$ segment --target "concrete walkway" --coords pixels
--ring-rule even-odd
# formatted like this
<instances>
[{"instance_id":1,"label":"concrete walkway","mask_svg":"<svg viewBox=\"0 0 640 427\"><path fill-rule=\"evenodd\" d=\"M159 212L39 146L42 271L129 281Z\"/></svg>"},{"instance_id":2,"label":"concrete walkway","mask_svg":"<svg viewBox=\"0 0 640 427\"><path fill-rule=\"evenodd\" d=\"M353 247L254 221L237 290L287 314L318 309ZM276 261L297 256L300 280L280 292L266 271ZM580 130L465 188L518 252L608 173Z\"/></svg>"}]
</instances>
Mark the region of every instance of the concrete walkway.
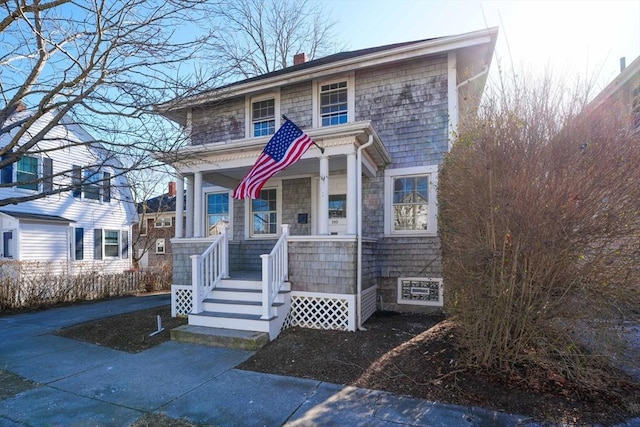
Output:
<instances>
[{"instance_id":1,"label":"concrete walkway","mask_svg":"<svg viewBox=\"0 0 640 427\"><path fill-rule=\"evenodd\" d=\"M254 353L173 342L167 342L135 355L51 335L56 329L103 317L169 304L169 295L153 295L86 304L0 318L0 368L28 380L22 392L15 394L4 392L0 382L0 426L127 426L148 413L163 413L172 418L184 418L199 424L221 426L493 426L535 425L524 417L476 408L447 405L376 391L343 386L312 380L243 371L233 368Z\"/></svg>"}]
</instances>

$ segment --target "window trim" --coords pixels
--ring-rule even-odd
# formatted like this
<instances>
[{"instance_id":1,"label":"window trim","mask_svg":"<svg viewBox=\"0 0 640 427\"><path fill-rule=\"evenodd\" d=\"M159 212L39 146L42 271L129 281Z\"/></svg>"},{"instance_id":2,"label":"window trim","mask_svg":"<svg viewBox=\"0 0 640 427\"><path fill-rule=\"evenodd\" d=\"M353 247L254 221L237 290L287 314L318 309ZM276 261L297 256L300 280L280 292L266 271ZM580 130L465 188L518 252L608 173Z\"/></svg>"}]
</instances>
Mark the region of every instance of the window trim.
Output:
<instances>
[{"instance_id":1,"label":"window trim","mask_svg":"<svg viewBox=\"0 0 640 427\"><path fill-rule=\"evenodd\" d=\"M252 223L252 199L245 199L245 240L256 240L275 239L279 238L281 232L282 216L283 212L282 205L282 181L278 181L270 185L266 185L260 190L265 190L276 189L276 216L277 214L276 230L276 234L260 234L254 235Z\"/></svg>"},{"instance_id":2,"label":"window trim","mask_svg":"<svg viewBox=\"0 0 640 427\"><path fill-rule=\"evenodd\" d=\"M420 166L385 170L384 183L384 209L385 213L384 224L384 232L385 236L436 236L438 231L437 226L437 199L438 169L438 165L428 165L426 166ZM393 181L397 178L411 177L421 175L428 175L429 182L427 222L427 230L393 230L393 224L394 219L393 212Z\"/></svg>"},{"instance_id":3,"label":"window trim","mask_svg":"<svg viewBox=\"0 0 640 427\"><path fill-rule=\"evenodd\" d=\"M320 104L321 100L320 94L321 86L329 84L343 82L347 82L347 123L355 123L355 76L354 71L335 78L324 80L313 80L312 85L312 128L318 128L323 127L322 125Z\"/></svg>"},{"instance_id":4,"label":"window trim","mask_svg":"<svg viewBox=\"0 0 640 427\"><path fill-rule=\"evenodd\" d=\"M275 121L274 134L279 128L281 124L280 88L275 91L259 94L252 96L247 96L245 99L245 137L246 139L270 137L272 135L258 136L253 136L253 120L252 116L253 110L253 103L256 102L272 99L274 100L274 117Z\"/></svg>"},{"instance_id":5,"label":"window trim","mask_svg":"<svg viewBox=\"0 0 640 427\"><path fill-rule=\"evenodd\" d=\"M129 252L131 247L130 230L129 228L95 228L93 232L94 260L102 260L100 261L123 259L125 260L130 259ZM108 256L106 253L106 232L113 232L117 233L118 245L117 256ZM126 234L126 240L123 238Z\"/></svg>"}]
</instances>

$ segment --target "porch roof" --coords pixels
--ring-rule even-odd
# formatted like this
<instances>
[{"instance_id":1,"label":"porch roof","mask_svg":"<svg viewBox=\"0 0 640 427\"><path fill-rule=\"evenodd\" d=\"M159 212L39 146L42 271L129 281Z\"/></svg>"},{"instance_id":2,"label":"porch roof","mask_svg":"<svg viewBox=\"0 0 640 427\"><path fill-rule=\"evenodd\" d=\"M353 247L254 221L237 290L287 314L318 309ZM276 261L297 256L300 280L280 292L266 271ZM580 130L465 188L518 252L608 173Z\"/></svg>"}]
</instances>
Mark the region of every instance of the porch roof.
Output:
<instances>
[{"instance_id":1,"label":"porch roof","mask_svg":"<svg viewBox=\"0 0 640 427\"><path fill-rule=\"evenodd\" d=\"M236 180L241 180L248 168L251 167L269 140L270 137L241 139L230 142L216 142L205 144L185 147L177 152L169 154L160 153L156 154L156 158L171 165L183 173L190 173L198 171L209 173L223 173L226 177ZM346 170L346 154L354 152L372 136L373 144L364 150L364 161L370 169L376 170L387 165L392 161L390 155L370 121L363 121L341 125L310 129L305 131L316 143L325 149L325 154L332 157L331 170ZM318 162L313 160L321 156L320 150L315 147L311 147L298 162L281 172L278 176L290 176L314 173L318 167Z\"/></svg>"},{"instance_id":2,"label":"porch roof","mask_svg":"<svg viewBox=\"0 0 640 427\"><path fill-rule=\"evenodd\" d=\"M52 215L32 213L15 212L9 211L0 210L0 214L3 214L19 220L34 222L45 222L64 223L68 224L77 222L63 217Z\"/></svg>"}]
</instances>

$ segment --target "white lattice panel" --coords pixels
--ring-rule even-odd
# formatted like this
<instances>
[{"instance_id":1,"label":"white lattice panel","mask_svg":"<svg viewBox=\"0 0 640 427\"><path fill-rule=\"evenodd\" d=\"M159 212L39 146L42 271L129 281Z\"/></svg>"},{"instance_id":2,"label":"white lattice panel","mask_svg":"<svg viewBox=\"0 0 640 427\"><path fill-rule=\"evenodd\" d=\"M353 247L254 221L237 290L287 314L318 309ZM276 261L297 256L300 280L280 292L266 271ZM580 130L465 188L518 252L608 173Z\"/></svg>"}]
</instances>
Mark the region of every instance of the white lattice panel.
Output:
<instances>
[{"instance_id":1,"label":"white lattice panel","mask_svg":"<svg viewBox=\"0 0 640 427\"><path fill-rule=\"evenodd\" d=\"M377 286L374 286L362 291L362 295L361 300L362 302L361 323L367 322L365 321L374 314L377 309L376 303L377 291Z\"/></svg>"},{"instance_id":2,"label":"white lattice panel","mask_svg":"<svg viewBox=\"0 0 640 427\"><path fill-rule=\"evenodd\" d=\"M193 310L193 300L192 296L193 294L192 287L190 286L172 285L171 290L171 313L172 317L185 317Z\"/></svg>"},{"instance_id":3,"label":"white lattice panel","mask_svg":"<svg viewBox=\"0 0 640 427\"><path fill-rule=\"evenodd\" d=\"M291 297L291 308L283 326L283 329L293 326L297 326L316 329L344 330L355 331L355 295L349 295L294 292Z\"/></svg>"}]
</instances>

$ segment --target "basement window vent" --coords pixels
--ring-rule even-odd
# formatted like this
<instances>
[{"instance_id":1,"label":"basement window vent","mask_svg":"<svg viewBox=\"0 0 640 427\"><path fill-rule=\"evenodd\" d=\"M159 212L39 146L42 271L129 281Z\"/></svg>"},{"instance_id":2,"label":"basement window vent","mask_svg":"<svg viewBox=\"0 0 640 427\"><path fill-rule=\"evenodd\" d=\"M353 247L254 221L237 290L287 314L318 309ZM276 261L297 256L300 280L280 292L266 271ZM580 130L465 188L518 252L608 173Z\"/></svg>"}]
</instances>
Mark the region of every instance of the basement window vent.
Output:
<instances>
[{"instance_id":1,"label":"basement window vent","mask_svg":"<svg viewBox=\"0 0 640 427\"><path fill-rule=\"evenodd\" d=\"M443 306L443 279L441 278L402 277L398 279L398 297L397 304L404 304L432 306Z\"/></svg>"}]
</instances>

